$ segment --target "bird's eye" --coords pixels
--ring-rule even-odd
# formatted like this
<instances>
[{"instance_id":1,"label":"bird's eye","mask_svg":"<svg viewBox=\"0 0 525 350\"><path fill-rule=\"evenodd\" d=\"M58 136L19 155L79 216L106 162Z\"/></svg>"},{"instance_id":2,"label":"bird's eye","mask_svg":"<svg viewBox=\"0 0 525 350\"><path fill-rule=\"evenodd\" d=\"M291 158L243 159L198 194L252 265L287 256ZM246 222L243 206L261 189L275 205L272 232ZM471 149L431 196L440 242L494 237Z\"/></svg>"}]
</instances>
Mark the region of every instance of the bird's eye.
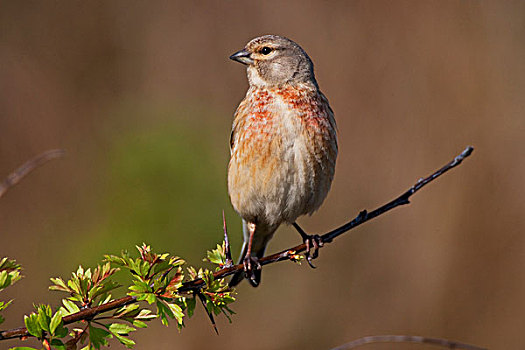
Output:
<instances>
[{"instance_id":1,"label":"bird's eye","mask_svg":"<svg viewBox=\"0 0 525 350\"><path fill-rule=\"evenodd\" d=\"M264 55L267 55L272 52L272 48L268 47L266 47L266 46L262 48L260 52Z\"/></svg>"}]
</instances>

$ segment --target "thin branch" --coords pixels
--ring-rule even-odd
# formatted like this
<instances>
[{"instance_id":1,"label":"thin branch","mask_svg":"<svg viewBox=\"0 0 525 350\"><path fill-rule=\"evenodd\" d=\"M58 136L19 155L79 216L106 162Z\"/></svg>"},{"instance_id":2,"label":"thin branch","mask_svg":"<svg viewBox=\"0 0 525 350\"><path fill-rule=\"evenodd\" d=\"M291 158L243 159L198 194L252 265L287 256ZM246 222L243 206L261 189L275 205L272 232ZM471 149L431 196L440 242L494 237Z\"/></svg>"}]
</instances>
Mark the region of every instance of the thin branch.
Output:
<instances>
[{"instance_id":1,"label":"thin branch","mask_svg":"<svg viewBox=\"0 0 525 350\"><path fill-rule=\"evenodd\" d=\"M325 234L321 235L320 239L322 243L329 243L342 234L362 224L399 206L409 204L409 198L426 185L453 168L457 166L474 151L473 147L468 146L463 152L441 168L425 178L422 178L408 190L390 202L370 212L363 210L352 220L345 224ZM293 259L296 254L306 251L306 244L304 243L299 245L265 257L259 260L260 265L266 265L280 261ZM236 272L244 268L242 263L231 267L224 268L214 273L215 279L223 278ZM187 282L181 287L181 291L194 289L202 286L204 282L199 279Z\"/></svg>"},{"instance_id":2,"label":"thin branch","mask_svg":"<svg viewBox=\"0 0 525 350\"><path fill-rule=\"evenodd\" d=\"M449 340L440 338L431 338L418 336L400 335L379 335L375 336L369 336L358 339L332 349L330 350L344 350L353 349L365 344L378 343L401 343L405 342L434 345L451 349L478 350L485 350L487 349L472 345Z\"/></svg>"},{"instance_id":3,"label":"thin branch","mask_svg":"<svg viewBox=\"0 0 525 350\"><path fill-rule=\"evenodd\" d=\"M76 313L63 317L63 321L64 325L70 324L84 320L90 320L97 315L102 313L123 307L123 306L137 302L136 298L131 296L128 296L97 306L83 309ZM3 340L31 336L25 327L17 328L0 332L0 340Z\"/></svg>"},{"instance_id":4,"label":"thin branch","mask_svg":"<svg viewBox=\"0 0 525 350\"><path fill-rule=\"evenodd\" d=\"M29 160L9 175L0 185L0 198L6 193L8 189L14 186L22 179L35 169L43 165L49 161L60 157L64 155L64 151L60 149L54 149L42 153L34 158Z\"/></svg>"},{"instance_id":5,"label":"thin branch","mask_svg":"<svg viewBox=\"0 0 525 350\"><path fill-rule=\"evenodd\" d=\"M408 190L395 199L369 213L365 210L361 212L351 221L325 234L320 237L322 243L329 243L342 234L360 225L401 205L409 204L409 198L423 187L443 174L453 168L457 166L472 153L473 148L469 145L462 153L444 166L427 177L421 179ZM64 324L69 324L80 321L90 319L101 313L116 309L128 304L137 302L136 298L129 296L112 301L106 304L82 310L74 314L64 317ZM297 254L304 252L307 249L304 243L278 253L267 256L259 260L261 265L266 265L280 261L289 260L294 260ZM0 332L0 340L29 336L26 327L19 328ZM213 274L215 279L222 279L244 268L242 264L226 266ZM192 292L197 291L204 286L204 281L198 278L194 280L185 282L179 289L180 292Z\"/></svg>"}]
</instances>

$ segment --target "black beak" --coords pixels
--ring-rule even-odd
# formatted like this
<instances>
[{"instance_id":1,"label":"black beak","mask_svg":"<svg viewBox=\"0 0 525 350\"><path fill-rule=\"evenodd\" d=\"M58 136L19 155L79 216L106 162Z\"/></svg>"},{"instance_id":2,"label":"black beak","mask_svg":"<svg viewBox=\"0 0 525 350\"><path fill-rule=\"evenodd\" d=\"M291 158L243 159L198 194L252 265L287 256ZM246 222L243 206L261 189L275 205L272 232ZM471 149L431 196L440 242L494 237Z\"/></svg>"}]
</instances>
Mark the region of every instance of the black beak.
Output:
<instances>
[{"instance_id":1,"label":"black beak","mask_svg":"<svg viewBox=\"0 0 525 350\"><path fill-rule=\"evenodd\" d=\"M254 62L250 55L251 55L249 52L244 49L235 53L229 57L230 59L241 63L247 65L251 64Z\"/></svg>"}]
</instances>

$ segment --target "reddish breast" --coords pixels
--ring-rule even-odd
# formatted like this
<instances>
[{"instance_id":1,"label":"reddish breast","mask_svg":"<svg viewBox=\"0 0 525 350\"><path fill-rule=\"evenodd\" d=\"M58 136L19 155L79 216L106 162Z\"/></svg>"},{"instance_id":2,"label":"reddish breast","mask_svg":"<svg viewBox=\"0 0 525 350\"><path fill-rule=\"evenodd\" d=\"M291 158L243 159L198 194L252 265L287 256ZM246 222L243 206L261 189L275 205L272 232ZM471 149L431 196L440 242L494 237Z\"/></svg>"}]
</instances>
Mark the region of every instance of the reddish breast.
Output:
<instances>
[{"instance_id":1,"label":"reddish breast","mask_svg":"<svg viewBox=\"0 0 525 350\"><path fill-rule=\"evenodd\" d=\"M317 132L322 131L323 128L329 128L330 124L328 114L326 107L328 104L323 103L321 96L317 90L301 87L290 87L278 89L276 93L281 97L284 102L290 106L290 107L301 121L305 128L311 132Z\"/></svg>"}]
</instances>

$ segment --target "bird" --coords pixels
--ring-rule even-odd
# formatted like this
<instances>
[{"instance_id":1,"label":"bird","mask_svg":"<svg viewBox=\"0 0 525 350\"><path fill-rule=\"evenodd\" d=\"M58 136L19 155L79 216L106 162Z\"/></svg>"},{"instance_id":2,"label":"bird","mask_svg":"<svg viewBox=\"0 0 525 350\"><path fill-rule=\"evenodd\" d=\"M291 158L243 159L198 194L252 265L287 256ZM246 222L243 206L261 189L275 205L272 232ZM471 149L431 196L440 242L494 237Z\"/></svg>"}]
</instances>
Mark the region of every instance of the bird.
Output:
<instances>
[{"instance_id":1,"label":"bird","mask_svg":"<svg viewBox=\"0 0 525 350\"><path fill-rule=\"evenodd\" d=\"M337 130L334 114L325 95L321 92L315 77L312 60L298 44L286 37L275 35L265 35L253 39L247 43L243 49L231 55L230 59L246 65L249 85L246 95L235 111L230 140L230 160L228 166L228 192L233 208L242 217L244 242L239 260L245 267L236 273L229 282L229 286L235 286L246 278L253 287L257 287L261 280L261 266L257 260L263 257L267 246L279 226L284 223L296 227L307 246L307 258L316 257L320 242L319 236L306 234L296 222L298 217L314 213L321 205L329 192L334 175L338 150L337 141ZM314 254L309 251L312 245L315 249Z\"/></svg>"}]
</instances>

